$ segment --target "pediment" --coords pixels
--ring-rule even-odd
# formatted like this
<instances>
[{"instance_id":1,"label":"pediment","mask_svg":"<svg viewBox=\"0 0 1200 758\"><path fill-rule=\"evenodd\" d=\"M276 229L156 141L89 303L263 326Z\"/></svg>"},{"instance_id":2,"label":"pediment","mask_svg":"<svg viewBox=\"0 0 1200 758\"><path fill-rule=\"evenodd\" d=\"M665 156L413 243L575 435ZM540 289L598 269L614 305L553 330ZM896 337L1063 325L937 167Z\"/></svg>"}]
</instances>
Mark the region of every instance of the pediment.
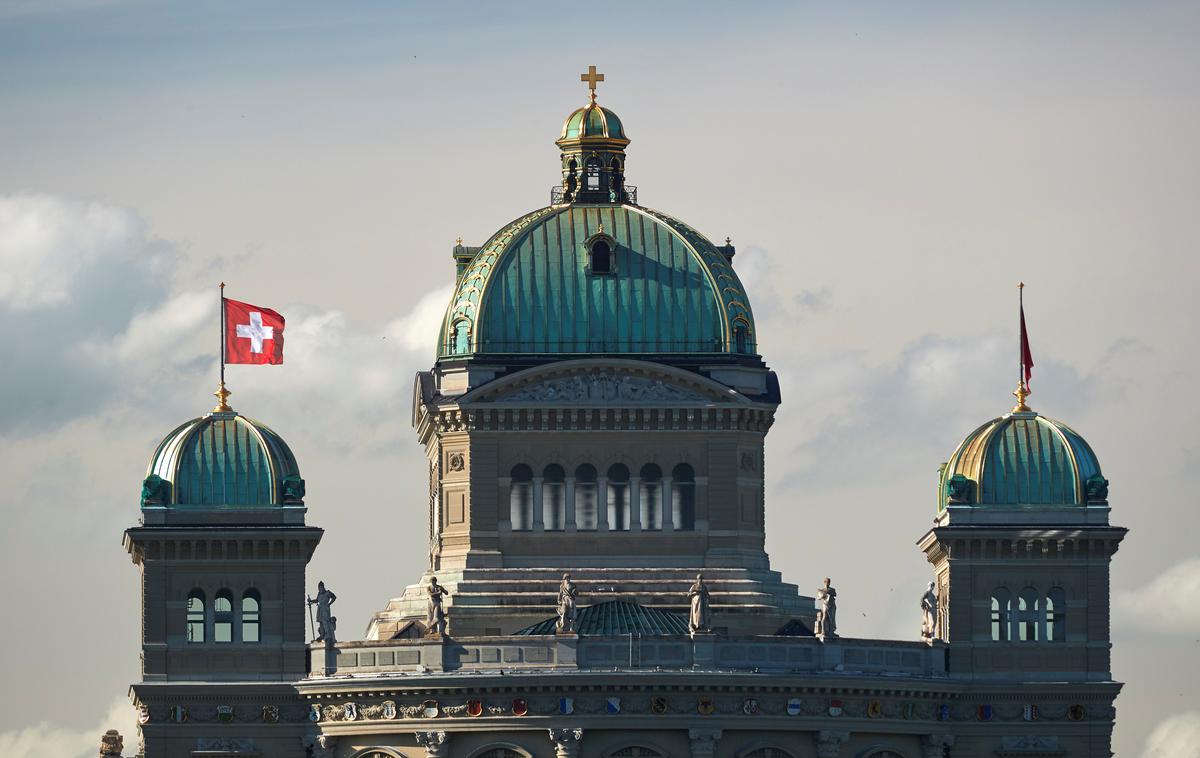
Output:
<instances>
[{"instance_id":1,"label":"pediment","mask_svg":"<svg viewBox=\"0 0 1200 758\"><path fill-rule=\"evenodd\" d=\"M603 361L581 360L563 362L529 369L485 385L461 398L460 403L476 402L551 405L601 405L745 403L747 399L733 390L709 379L682 370L642 361Z\"/></svg>"}]
</instances>

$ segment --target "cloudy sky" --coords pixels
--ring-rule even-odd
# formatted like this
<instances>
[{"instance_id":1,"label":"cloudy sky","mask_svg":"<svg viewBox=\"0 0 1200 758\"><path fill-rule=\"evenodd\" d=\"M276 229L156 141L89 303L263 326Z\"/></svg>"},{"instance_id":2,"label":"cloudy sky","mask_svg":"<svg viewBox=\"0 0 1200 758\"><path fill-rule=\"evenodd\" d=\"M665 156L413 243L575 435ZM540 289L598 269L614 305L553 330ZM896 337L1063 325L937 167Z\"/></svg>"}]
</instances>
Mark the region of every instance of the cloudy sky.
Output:
<instances>
[{"instance_id":1,"label":"cloudy sky","mask_svg":"<svg viewBox=\"0 0 1200 758\"><path fill-rule=\"evenodd\" d=\"M586 98L577 73L594 63L607 75L599 99L621 115L632 138L628 172L644 204L675 214L718 240L731 235L759 323L761 351L780 376L785 401L768 441L768 545L775 567L806 589L828 574L839 589L846 635L915 637L927 564L913 543L931 523L936 468L970 429L1009 408L1016 371L1016 283L1023 279L1036 368L1032 407L1069 422L1092 442L1111 481L1114 521L1133 530L1114 562L1114 676L1128 684L1118 702L1117 755L1162 758L1196 757L1200 736L1199 413L1193 392L1199 364L1196 227L1200 190L1200 9L1189 3L605 3L603 13L560 4L243 3L161 4L96 0L10 0L0 5L0 406L0 570L6 581L0 650L0 755L90 756L104 727L133 731L126 686L138 676L138 575L121 548L121 530L137 522L137 497L147 458L161 435L213 404L218 280L230 282L230 296L277 308L289 318L286 365L229 369L234 407L269 423L292 443L308 484L309 520L328 531L308 574L336 589L343 626L354 631L423 570L424 492L420 451L407 422L413 372L428 366L453 274L452 240L478 244L506 221L545 203L558 174L555 140L563 117Z\"/></svg>"}]
</instances>

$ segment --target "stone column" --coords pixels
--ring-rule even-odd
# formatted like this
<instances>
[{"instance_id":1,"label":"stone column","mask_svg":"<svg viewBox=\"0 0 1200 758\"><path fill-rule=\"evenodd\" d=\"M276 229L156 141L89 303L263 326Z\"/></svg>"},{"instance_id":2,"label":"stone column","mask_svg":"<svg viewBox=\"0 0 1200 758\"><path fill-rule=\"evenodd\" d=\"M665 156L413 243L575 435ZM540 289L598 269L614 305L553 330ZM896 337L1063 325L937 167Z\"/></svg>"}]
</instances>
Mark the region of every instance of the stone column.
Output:
<instances>
[{"instance_id":1,"label":"stone column","mask_svg":"<svg viewBox=\"0 0 1200 758\"><path fill-rule=\"evenodd\" d=\"M596 529L599 533L608 531L608 481L606 475L601 474L597 476L597 524Z\"/></svg>"},{"instance_id":2,"label":"stone column","mask_svg":"<svg viewBox=\"0 0 1200 758\"><path fill-rule=\"evenodd\" d=\"M564 530L568 532L576 532L577 526L575 495L575 478L568 475L565 479L565 490L564 494L565 502L565 515Z\"/></svg>"},{"instance_id":3,"label":"stone column","mask_svg":"<svg viewBox=\"0 0 1200 758\"><path fill-rule=\"evenodd\" d=\"M636 476L630 476L628 491L629 509L629 531L634 532L641 531L641 508L640 485L640 478Z\"/></svg>"},{"instance_id":4,"label":"stone column","mask_svg":"<svg viewBox=\"0 0 1200 758\"><path fill-rule=\"evenodd\" d=\"M415 733L417 744L425 748L427 758L447 758L449 751L447 745L449 738L449 734L445 731L424 731Z\"/></svg>"},{"instance_id":5,"label":"stone column","mask_svg":"<svg viewBox=\"0 0 1200 758\"><path fill-rule=\"evenodd\" d=\"M705 729L691 728L688 733L690 744L690 758L711 758L715 755L717 744L722 735L722 730L716 729Z\"/></svg>"},{"instance_id":6,"label":"stone column","mask_svg":"<svg viewBox=\"0 0 1200 758\"><path fill-rule=\"evenodd\" d=\"M841 745L849 741L850 732L846 731L822 730L816 733L815 738L816 753L819 758L837 758L840 753Z\"/></svg>"},{"instance_id":7,"label":"stone column","mask_svg":"<svg viewBox=\"0 0 1200 758\"><path fill-rule=\"evenodd\" d=\"M532 526L532 530L540 532L544 530L543 502L543 477L539 476L534 476L532 480L533 484Z\"/></svg>"},{"instance_id":8,"label":"stone column","mask_svg":"<svg viewBox=\"0 0 1200 758\"><path fill-rule=\"evenodd\" d=\"M931 734L923 737L922 742L922 758L945 758L946 753L948 748L952 746L955 740L954 735L944 734Z\"/></svg>"},{"instance_id":9,"label":"stone column","mask_svg":"<svg viewBox=\"0 0 1200 758\"><path fill-rule=\"evenodd\" d=\"M673 531L674 527L674 513L673 515L674 501L672 487L672 477L668 474L663 476L661 481L660 502L662 531L667 532Z\"/></svg>"},{"instance_id":10,"label":"stone column","mask_svg":"<svg viewBox=\"0 0 1200 758\"><path fill-rule=\"evenodd\" d=\"M557 758L574 758L578 755L584 731L580 728L549 728L550 738L554 744Z\"/></svg>"}]
</instances>

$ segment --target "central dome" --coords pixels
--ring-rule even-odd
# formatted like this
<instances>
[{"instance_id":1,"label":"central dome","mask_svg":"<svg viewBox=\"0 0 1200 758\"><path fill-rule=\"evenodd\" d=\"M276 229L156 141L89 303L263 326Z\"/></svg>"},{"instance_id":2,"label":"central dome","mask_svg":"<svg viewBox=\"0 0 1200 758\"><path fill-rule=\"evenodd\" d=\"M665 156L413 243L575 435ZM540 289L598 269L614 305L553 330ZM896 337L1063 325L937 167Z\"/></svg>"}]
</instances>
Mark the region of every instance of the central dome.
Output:
<instances>
[{"instance_id":1,"label":"central dome","mask_svg":"<svg viewBox=\"0 0 1200 758\"><path fill-rule=\"evenodd\" d=\"M756 354L754 322L746 293L730 263L732 247L719 248L691 227L661 212L624 204L572 204L547 207L527 214L499 230L472 258L460 275L443 323L438 357L529 354Z\"/></svg>"}]
</instances>

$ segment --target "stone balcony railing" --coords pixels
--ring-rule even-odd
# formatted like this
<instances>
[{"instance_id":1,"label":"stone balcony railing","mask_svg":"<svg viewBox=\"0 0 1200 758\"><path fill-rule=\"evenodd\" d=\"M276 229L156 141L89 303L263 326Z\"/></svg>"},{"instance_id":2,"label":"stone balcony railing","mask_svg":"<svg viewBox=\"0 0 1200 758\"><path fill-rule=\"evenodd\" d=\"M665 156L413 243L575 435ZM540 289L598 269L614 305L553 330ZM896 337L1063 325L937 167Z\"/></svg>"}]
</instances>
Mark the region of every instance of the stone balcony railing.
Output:
<instances>
[{"instance_id":1,"label":"stone balcony railing","mask_svg":"<svg viewBox=\"0 0 1200 758\"><path fill-rule=\"evenodd\" d=\"M512 674L548 672L635 670L668 671L672 670L794 674L843 674L910 677L946 677L946 645L933 643L837 638L823 642L813 637L728 637L717 635L636 637L549 635L341 642L329 647L317 642L310 647L310 677L413 675L449 673L487 674L501 672Z\"/></svg>"}]
</instances>

